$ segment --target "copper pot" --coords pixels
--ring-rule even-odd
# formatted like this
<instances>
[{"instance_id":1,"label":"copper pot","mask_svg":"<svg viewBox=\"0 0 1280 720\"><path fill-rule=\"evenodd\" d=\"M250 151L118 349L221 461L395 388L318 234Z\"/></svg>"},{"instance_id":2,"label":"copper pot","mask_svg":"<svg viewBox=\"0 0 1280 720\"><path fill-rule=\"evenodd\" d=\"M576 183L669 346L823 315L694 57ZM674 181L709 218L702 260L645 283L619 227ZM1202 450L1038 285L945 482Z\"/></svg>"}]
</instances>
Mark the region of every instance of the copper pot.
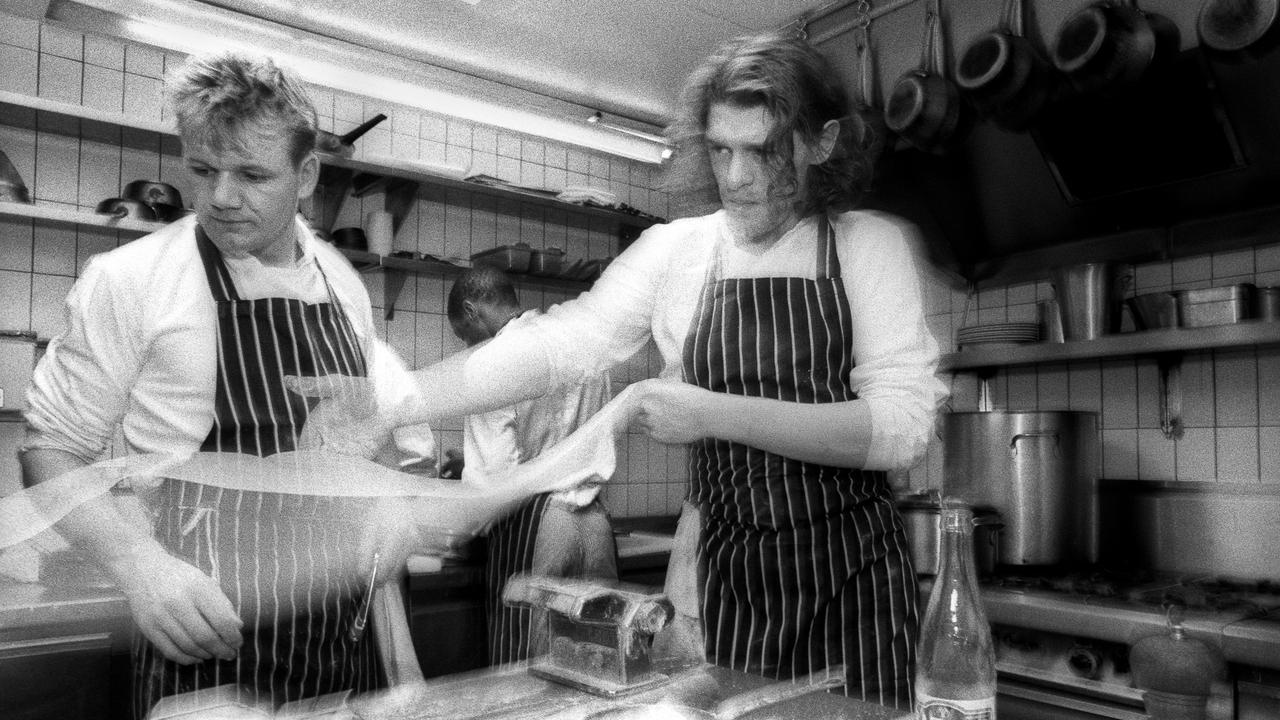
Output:
<instances>
[{"instance_id":1,"label":"copper pot","mask_svg":"<svg viewBox=\"0 0 1280 720\"><path fill-rule=\"evenodd\" d=\"M1205 0L1197 18L1197 30L1202 46L1211 52L1215 57L1232 61L1255 60L1275 49L1280 43L1280 0Z\"/></svg>"},{"instance_id":2,"label":"copper pot","mask_svg":"<svg viewBox=\"0 0 1280 720\"><path fill-rule=\"evenodd\" d=\"M956 73L956 81L981 115L989 117L1002 127L1016 131L1025 129L1032 124L1047 103L1057 79L1053 66L1024 35L1023 0L1007 0L1001 24L996 28L977 37L963 52Z\"/></svg>"},{"instance_id":3,"label":"copper pot","mask_svg":"<svg viewBox=\"0 0 1280 720\"><path fill-rule=\"evenodd\" d=\"M936 0L926 14L926 27L920 67L901 76L895 84L885 110L885 122L888 128L901 136L913 146L927 152L940 153L963 138L971 112L955 83L946 76L944 58L944 38Z\"/></svg>"},{"instance_id":4,"label":"copper pot","mask_svg":"<svg viewBox=\"0 0 1280 720\"><path fill-rule=\"evenodd\" d=\"M1144 13L1133 0L1101 0L1079 10L1068 18L1060 28L1052 54L1054 63L1080 93L1119 92L1135 84L1151 69L1168 64L1178 52L1181 37L1175 23L1160 15Z\"/></svg>"}]
</instances>

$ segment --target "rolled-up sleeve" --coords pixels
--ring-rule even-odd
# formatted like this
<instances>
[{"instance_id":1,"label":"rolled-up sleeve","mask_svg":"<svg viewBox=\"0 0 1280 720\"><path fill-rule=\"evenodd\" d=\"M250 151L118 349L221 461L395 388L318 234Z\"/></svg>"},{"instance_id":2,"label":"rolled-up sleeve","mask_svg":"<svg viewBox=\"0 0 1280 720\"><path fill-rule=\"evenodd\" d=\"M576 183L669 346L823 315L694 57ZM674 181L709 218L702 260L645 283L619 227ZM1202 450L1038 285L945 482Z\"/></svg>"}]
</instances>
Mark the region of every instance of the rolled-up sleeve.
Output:
<instances>
[{"instance_id":1,"label":"rolled-up sleeve","mask_svg":"<svg viewBox=\"0 0 1280 720\"><path fill-rule=\"evenodd\" d=\"M875 214L857 213L853 219L840 222L840 238L855 238L843 247L844 279L851 306L855 367L850 374L850 385L870 410L872 430L865 468L881 470L906 469L917 463L923 456L933 433L937 410L947 395L946 385L936 374L939 358L938 344L926 326L915 238L910 226Z\"/></svg>"},{"instance_id":2,"label":"rolled-up sleeve","mask_svg":"<svg viewBox=\"0 0 1280 720\"><path fill-rule=\"evenodd\" d=\"M145 299L130 297L129 283L113 282L98 263L91 261L66 299L66 331L51 341L44 356L36 367L27 397L27 434L22 448L49 448L65 451L91 463L104 452L119 422L128 408L130 390L138 376L145 342L141 325L141 310Z\"/></svg>"}]
</instances>

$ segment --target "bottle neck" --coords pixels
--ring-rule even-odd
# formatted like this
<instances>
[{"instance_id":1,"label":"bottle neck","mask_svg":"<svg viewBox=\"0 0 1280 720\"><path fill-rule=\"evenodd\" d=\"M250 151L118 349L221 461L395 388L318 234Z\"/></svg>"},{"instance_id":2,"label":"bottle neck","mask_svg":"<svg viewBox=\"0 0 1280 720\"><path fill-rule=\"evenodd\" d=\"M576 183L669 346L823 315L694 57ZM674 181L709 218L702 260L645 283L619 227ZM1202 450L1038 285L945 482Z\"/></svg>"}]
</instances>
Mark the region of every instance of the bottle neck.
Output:
<instances>
[{"instance_id":1,"label":"bottle neck","mask_svg":"<svg viewBox=\"0 0 1280 720\"><path fill-rule=\"evenodd\" d=\"M940 581L964 584L971 588L977 588L977 576L974 558L973 535L974 524L972 511L966 507L943 507L941 517L941 537L940 558L941 564L938 575Z\"/></svg>"}]
</instances>

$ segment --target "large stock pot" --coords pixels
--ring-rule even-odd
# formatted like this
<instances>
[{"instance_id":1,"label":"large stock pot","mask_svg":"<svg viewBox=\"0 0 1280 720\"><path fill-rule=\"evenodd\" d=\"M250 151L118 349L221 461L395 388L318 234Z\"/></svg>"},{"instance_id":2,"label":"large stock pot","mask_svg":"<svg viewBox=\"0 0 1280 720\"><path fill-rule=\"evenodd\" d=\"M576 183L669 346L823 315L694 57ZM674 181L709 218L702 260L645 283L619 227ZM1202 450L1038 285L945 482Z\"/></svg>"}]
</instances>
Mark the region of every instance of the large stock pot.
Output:
<instances>
[{"instance_id":1,"label":"large stock pot","mask_svg":"<svg viewBox=\"0 0 1280 720\"><path fill-rule=\"evenodd\" d=\"M1017 565L1048 565L1090 563L1098 561L1097 527L1098 426L1096 413L1072 411L1011 412L952 412L944 418L944 493L978 507L995 509L1004 523L999 546L999 563Z\"/></svg>"}]
</instances>

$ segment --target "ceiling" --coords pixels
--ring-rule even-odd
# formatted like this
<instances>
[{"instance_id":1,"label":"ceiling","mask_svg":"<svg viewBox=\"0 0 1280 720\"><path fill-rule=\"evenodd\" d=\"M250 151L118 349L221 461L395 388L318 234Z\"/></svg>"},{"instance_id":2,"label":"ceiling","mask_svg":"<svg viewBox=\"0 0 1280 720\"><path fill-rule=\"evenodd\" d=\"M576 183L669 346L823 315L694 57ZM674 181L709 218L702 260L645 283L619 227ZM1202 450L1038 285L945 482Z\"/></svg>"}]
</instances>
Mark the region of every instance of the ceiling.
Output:
<instances>
[{"instance_id":1,"label":"ceiling","mask_svg":"<svg viewBox=\"0 0 1280 720\"><path fill-rule=\"evenodd\" d=\"M263 19L599 109L613 116L658 126L669 119L680 84L689 71L721 41L749 32L787 25L806 11L834 5L828 0L512 0L203 0L204 4Z\"/></svg>"}]
</instances>

